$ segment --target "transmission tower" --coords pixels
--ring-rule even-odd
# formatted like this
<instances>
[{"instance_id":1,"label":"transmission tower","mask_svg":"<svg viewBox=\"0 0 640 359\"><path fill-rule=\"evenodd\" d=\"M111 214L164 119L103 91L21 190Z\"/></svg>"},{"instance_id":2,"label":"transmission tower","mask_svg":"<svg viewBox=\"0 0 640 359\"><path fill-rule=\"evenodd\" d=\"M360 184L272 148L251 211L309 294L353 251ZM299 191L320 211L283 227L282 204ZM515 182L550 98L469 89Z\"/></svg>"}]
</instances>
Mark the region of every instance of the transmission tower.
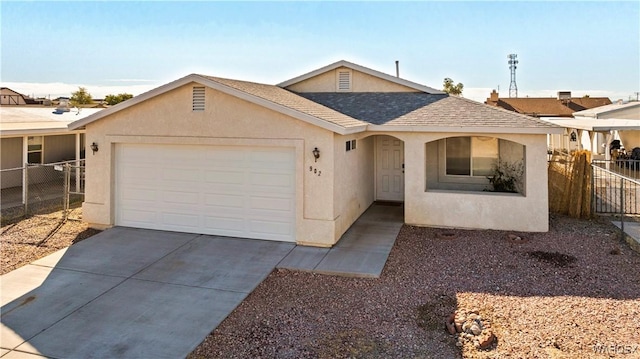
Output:
<instances>
[{"instance_id":1,"label":"transmission tower","mask_svg":"<svg viewBox=\"0 0 640 359\"><path fill-rule=\"evenodd\" d=\"M517 54L509 54L508 57L509 61L508 62L511 74L511 79L509 89L509 97L512 98L518 98L517 94L516 75L516 70L518 62L517 58Z\"/></svg>"}]
</instances>

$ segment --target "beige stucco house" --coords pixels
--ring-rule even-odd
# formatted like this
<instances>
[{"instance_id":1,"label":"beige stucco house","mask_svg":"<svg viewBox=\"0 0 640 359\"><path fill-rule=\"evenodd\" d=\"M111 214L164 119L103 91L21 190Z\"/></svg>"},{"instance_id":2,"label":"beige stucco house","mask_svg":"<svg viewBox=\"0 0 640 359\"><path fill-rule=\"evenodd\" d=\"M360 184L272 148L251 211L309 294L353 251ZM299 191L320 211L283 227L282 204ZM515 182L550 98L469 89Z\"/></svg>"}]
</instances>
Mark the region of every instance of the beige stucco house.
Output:
<instances>
[{"instance_id":1,"label":"beige stucco house","mask_svg":"<svg viewBox=\"0 0 640 359\"><path fill-rule=\"evenodd\" d=\"M94 226L107 227L115 225L294 242L304 245L331 246L374 201L404 202L405 222L411 225L528 231L548 231L546 140L548 133L559 133L563 130L547 122L446 94L422 85L344 61L340 61L274 86L192 74L71 124L70 129L86 129L87 142L99 144L99 151L87 156L86 187L83 217ZM518 193L488 192L490 167L498 160L523 164Z\"/></svg>"}]
</instances>

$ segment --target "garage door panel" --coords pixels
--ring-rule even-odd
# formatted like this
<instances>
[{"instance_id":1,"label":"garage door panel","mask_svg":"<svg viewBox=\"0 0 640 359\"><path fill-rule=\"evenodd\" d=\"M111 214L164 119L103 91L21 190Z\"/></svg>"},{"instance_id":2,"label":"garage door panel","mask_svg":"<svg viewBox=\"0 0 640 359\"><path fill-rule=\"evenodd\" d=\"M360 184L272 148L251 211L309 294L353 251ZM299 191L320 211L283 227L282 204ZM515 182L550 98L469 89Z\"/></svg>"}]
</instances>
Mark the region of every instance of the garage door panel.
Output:
<instances>
[{"instance_id":1,"label":"garage door panel","mask_svg":"<svg viewBox=\"0 0 640 359\"><path fill-rule=\"evenodd\" d=\"M239 184L244 183L245 178L246 174L244 171L224 169L219 169L213 170L206 170L205 172L204 179L206 183L215 184Z\"/></svg>"},{"instance_id":2,"label":"garage door panel","mask_svg":"<svg viewBox=\"0 0 640 359\"><path fill-rule=\"evenodd\" d=\"M194 182L198 182L198 179L201 175L201 170L197 169L177 169L171 168L162 172L162 179L166 181L178 181L183 183Z\"/></svg>"},{"instance_id":3,"label":"garage door panel","mask_svg":"<svg viewBox=\"0 0 640 359\"><path fill-rule=\"evenodd\" d=\"M162 201L167 204L184 204L197 205L199 202L199 195L197 192L175 191L162 191Z\"/></svg>"},{"instance_id":4,"label":"garage door panel","mask_svg":"<svg viewBox=\"0 0 640 359\"><path fill-rule=\"evenodd\" d=\"M244 196L224 194L212 193L207 193L204 199L204 203L206 206L228 208L244 208Z\"/></svg>"},{"instance_id":5,"label":"garage door panel","mask_svg":"<svg viewBox=\"0 0 640 359\"><path fill-rule=\"evenodd\" d=\"M295 241L295 156L292 148L265 148L226 146L126 145L117 145L116 155L116 224L128 226L230 236L291 241Z\"/></svg>"},{"instance_id":6,"label":"garage door panel","mask_svg":"<svg viewBox=\"0 0 640 359\"><path fill-rule=\"evenodd\" d=\"M284 235L290 235L290 226L286 223L280 223L269 221L270 222L255 220L250 222L250 226L253 233L260 234L267 236Z\"/></svg>"},{"instance_id":7,"label":"garage door panel","mask_svg":"<svg viewBox=\"0 0 640 359\"><path fill-rule=\"evenodd\" d=\"M253 197L250 202L251 209L265 210L285 212L287 213L292 210L292 201L288 199L281 199L270 197L272 198L265 197L259 198Z\"/></svg>"},{"instance_id":8,"label":"garage door panel","mask_svg":"<svg viewBox=\"0 0 640 359\"><path fill-rule=\"evenodd\" d=\"M206 228L217 230L231 231L235 234L242 233L244 230L244 220L236 218L231 218L220 216L221 217L210 216L206 216L205 219L204 224Z\"/></svg>"},{"instance_id":9,"label":"garage door panel","mask_svg":"<svg viewBox=\"0 0 640 359\"><path fill-rule=\"evenodd\" d=\"M198 229L200 220L197 215L180 213L163 213L161 217L163 222L166 227L164 228L170 228L190 227L194 229Z\"/></svg>"},{"instance_id":10,"label":"garage door panel","mask_svg":"<svg viewBox=\"0 0 640 359\"><path fill-rule=\"evenodd\" d=\"M144 201L151 202L155 201L156 195L156 191L149 189L140 187L128 186L121 189L123 197L126 198L126 201Z\"/></svg>"}]
</instances>

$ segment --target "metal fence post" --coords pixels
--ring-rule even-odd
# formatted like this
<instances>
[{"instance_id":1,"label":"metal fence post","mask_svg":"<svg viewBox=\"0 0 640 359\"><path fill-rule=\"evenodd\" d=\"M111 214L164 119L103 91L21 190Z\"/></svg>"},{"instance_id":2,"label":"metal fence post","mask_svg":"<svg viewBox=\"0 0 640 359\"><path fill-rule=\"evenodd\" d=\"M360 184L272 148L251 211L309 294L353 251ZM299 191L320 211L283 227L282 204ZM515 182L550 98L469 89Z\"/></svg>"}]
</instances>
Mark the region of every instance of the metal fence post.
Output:
<instances>
[{"instance_id":1,"label":"metal fence post","mask_svg":"<svg viewBox=\"0 0 640 359\"><path fill-rule=\"evenodd\" d=\"M63 218L65 221L68 217L69 208L70 184L70 170L71 168L69 162L64 165L64 172L63 170L64 175L63 184L64 188L63 189Z\"/></svg>"},{"instance_id":2,"label":"metal fence post","mask_svg":"<svg viewBox=\"0 0 640 359\"><path fill-rule=\"evenodd\" d=\"M625 180L621 178L621 189L620 193L621 202L620 206L621 212L621 238L624 242L625 238L624 220L625 212L625 193L624 189L625 185Z\"/></svg>"},{"instance_id":3,"label":"metal fence post","mask_svg":"<svg viewBox=\"0 0 640 359\"><path fill-rule=\"evenodd\" d=\"M24 215L26 216L28 212L28 201L29 193L28 189L29 185L28 170L28 163L25 163L23 169L23 197L24 211Z\"/></svg>"}]
</instances>

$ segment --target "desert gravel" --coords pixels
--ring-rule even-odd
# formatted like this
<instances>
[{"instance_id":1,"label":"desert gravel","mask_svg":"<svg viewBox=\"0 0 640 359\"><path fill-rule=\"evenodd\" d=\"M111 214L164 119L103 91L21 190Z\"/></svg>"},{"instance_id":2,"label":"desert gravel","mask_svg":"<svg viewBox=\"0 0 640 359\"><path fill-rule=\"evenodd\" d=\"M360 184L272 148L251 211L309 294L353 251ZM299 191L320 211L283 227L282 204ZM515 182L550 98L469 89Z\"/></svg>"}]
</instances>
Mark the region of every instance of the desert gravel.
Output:
<instances>
[{"instance_id":1,"label":"desert gravel","mask_svg":"<svg viewBox=\"0 0 640 359\"><path fill-rule=\"evenodd\" d=\"M403 226L380 279L357 279L277 269L216 329L190 354L189 358L413 358L640 358L640 256L619 239L617 229L604 219L580 220L552 215L549 233L516 233L497 231L448 230L446 234L440 229ZM452 312L475 309L490 322L498 341L487 350L478 350L469 342L457 343L456 337L445 330L445 320Z\"/></svg>"},{"instance_id":2,"label":"desert gravel","mask_svg":"<svg viewBox=\"0 0 640 359\"><path fill-rule=\"evenodd\" d=\"M62 224L62 211L46 214L38 215L23 219L13 223L2 226L0 230L1 261L0 274L4 274L66 247L100 232L93 229L88 228L87 224L79 220L69 220ZM71 218L81 218L81 208L72 210Z\"/></svg>"}]
</instances>

